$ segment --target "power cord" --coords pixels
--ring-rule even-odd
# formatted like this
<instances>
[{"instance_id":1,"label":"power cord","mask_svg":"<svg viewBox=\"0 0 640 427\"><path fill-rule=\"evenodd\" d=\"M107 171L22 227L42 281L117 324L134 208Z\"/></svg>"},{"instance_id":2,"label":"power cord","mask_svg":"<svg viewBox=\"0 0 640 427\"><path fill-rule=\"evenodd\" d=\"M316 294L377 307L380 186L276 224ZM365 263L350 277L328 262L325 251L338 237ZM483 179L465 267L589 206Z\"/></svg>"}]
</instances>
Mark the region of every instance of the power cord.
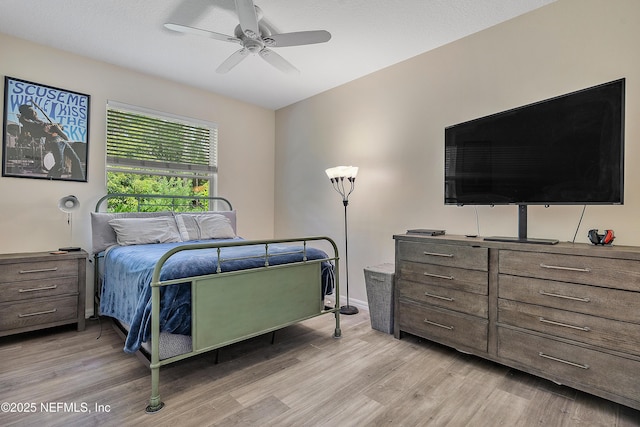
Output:
<instances>
[{"instance_id":1,"label":"power cord","mask_svg":"<svg viewBox=\"0 0 640 427\"><path fill-rule=\"evenodd\" d=\"M585 213L586 207L586 205L584 205L583 208L575 233L573 238L572 243L574 243L582 221Z\"/></svg>"}]
</instances>

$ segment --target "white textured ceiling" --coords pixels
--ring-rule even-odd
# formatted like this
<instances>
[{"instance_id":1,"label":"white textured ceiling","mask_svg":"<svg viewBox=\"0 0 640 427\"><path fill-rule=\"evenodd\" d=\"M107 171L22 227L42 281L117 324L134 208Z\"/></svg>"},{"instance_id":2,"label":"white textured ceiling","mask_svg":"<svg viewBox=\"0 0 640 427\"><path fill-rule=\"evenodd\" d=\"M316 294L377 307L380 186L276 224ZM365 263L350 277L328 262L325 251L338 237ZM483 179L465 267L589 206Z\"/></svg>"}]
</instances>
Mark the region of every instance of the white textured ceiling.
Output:
<instances>
[{"instance_id":1,"label":"white textured ceiling","mask_svg":"<svg viewBox=\"0 0 640 427\"><path fill-rule=\"evenodd\" d=\"M254 0L264 13L264 22L281 33L325 29L333 35L329 43L273 49L300 70L300 75L282 74L255 54L247 58L227 74L217 74L214 69L237 49L239 45L207 38L173 32L162 27L165 22L174 22L232 35L237 22L233 0L0 0L0 32L81 55L183 83L272 109L280 108L422 53L555 1L551 0Z\"/></svg>"}]
</instances>

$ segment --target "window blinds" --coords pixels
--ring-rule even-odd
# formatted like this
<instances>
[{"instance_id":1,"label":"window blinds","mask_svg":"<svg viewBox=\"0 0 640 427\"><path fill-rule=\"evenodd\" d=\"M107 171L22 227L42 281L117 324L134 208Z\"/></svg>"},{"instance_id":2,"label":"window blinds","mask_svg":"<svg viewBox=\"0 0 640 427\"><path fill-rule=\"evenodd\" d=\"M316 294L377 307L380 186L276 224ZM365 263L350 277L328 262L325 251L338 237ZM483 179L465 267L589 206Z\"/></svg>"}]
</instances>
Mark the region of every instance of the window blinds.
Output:
<instances>
[{"instance_id":1,"label":"window blinds","mask_svg":"<svg viewBox=\"0 0 640 427\"><path fill-rule=\"evenodd\" d=\"M148 174L200 178L211 176L217 172L217 127L210 123L167 115L166 117L146 111L137 111L110 104L107 109L107 167L110 172L135 172Z\"/></svg>"}]
</instances>

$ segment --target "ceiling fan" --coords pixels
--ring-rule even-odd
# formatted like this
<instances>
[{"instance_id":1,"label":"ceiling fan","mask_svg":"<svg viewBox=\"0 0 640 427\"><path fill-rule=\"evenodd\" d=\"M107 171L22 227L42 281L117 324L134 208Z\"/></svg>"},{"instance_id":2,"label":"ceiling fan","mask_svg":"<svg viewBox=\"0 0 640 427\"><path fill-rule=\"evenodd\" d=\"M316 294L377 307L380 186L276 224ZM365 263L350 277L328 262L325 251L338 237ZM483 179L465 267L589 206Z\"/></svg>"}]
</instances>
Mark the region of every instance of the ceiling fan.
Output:
<instances>
[{"instance_id":1,"label":"ceiling fan","mask_svg":"<svg viewBox=\"0 0 640 427\"><path fill-rule=\"evenodd\" d=\"M255 5L253 0L234 0L240 24L234 29L234 36L227 35L215 32L174 23L163 24L167 29L183 33L198 35L228 42L240 44L242 47L225 60L215 71L219 73L226 73L237 65L250 54L257 53L267 62L279 70L286 73L299 73L298 69L270 48L305 45L328 42L332 36L328 31L320 30L273 34L261 21L263 14L260 8Z\"/></svg>"}]
</instances>

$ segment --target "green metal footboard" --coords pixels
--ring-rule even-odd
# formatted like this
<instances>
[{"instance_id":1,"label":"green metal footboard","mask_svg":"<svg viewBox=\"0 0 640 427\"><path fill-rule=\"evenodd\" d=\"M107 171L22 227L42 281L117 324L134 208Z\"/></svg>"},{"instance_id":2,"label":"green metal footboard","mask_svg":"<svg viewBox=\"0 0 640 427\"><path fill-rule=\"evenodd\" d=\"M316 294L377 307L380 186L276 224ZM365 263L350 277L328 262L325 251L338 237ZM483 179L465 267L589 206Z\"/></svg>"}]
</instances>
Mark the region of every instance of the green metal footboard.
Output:
<instances>
[{"instance_id":1,"label":"green metal footboard","mask_svg":"<svg viewBox=\"0 0 640 427\"><path fill-rule=\"evenodd\" d=\"M182 245L169 251L156 263L151 284L152 290L151 386L152 390L147 412L156 412L164 406L159 393L159 371L161 366L253 337L323 314L333 313L335 317L334 337L340 337L338 249L334 241L327 237L309 237L305 238L251 241L239 241L210 244ZM326 241L333 247L333 255L320 260L307 260L305 255L302 262L270 266L266 255L265 267L229 272L219 272L209 275L165 281L159 281L161 268L169 258L178 252L196 249L254 245L263 245L267 254L269 245L280 243L298 243L305 250L308 242ZM191 283L192 299L192 351L169 359L159 360L159 339L160 287L178 283ZM333 309L325 309L321 294L321 265L322 261L334 261L335 275L335 304ZM223 262L218 249L218 265Z\"/></svg>"}]
</instances>

